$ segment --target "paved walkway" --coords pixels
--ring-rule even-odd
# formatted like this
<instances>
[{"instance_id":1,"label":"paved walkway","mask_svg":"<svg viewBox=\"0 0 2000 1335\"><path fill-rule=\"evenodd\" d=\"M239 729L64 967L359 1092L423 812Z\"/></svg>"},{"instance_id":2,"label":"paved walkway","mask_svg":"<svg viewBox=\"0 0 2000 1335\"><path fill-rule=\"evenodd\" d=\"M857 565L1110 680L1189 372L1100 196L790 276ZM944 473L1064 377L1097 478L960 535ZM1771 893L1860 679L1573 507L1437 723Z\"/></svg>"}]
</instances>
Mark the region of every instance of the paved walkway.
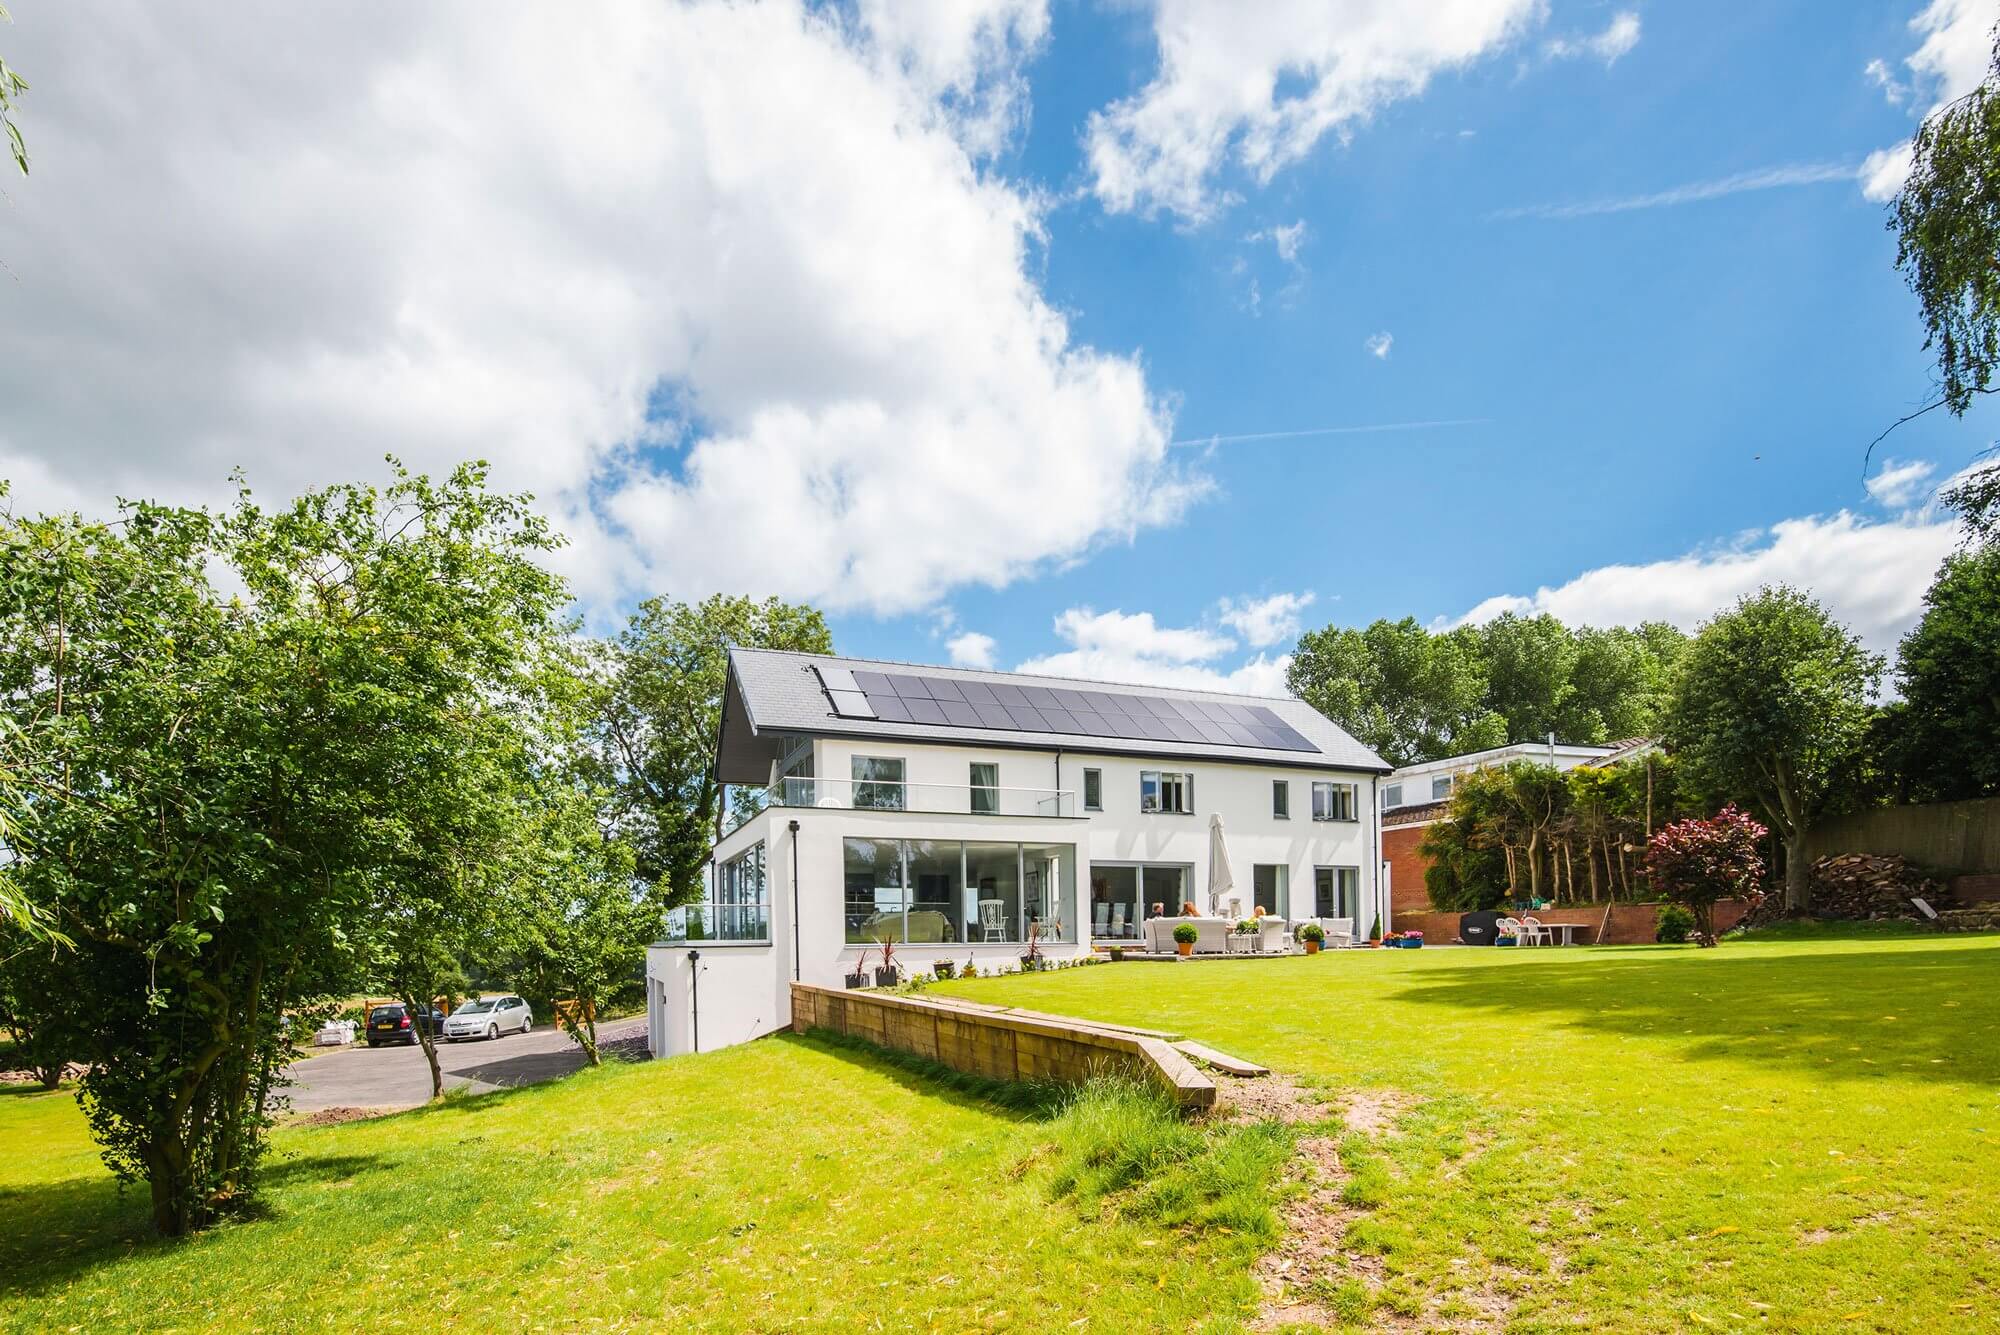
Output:
<instances>
[{"instance_id":1,"label":"paved walkway","mask_svg":"<svg viewBox=\"0 0 2000 1335\"><path fill-rule=\"evenodd\" d=\"M288 1091L294 1110L308 1112L337 1107L396 1108L419 1106L429 1101L431 1089L430 1069L420 1046L388 1046L370 1050L364 1044L303 1059L289 1068L294 1084ZM520 1086L569 1074L585 1066L582 1051L568 1035L551 1025L540 1025L529 1034L439 1046L439 1058L446 1088L468 1087L477 1092ZM644 1015L607 1022L599 1026L600 1049L607 1060L644 1058L646 1022Z\"/></svg>"}]
</instances>

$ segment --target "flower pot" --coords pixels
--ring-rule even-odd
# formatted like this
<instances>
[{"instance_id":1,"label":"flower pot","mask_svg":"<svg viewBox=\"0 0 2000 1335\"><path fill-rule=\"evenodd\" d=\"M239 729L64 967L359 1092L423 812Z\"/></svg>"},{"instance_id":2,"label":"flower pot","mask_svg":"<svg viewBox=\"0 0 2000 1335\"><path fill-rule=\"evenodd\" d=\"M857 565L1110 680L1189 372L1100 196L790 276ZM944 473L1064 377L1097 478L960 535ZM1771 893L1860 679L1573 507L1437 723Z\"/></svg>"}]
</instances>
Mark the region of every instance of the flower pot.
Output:
<instances>
[{"instance_id":1,"label":"flower pot","mask_svg":"<svg viewBox=\"0 0 2000 1335\"><path fill-rule=\"evenodd\" d=\"M1177 954L1182 957L1191 957L1194 947L1194 943L1190 942L1175 942L1176 946Z\"/></svg>"},{"instance_id":2,"label":"flower pot","mask_svg":"<svg viewBox=\"0 0 2000 1335\"><path fill-rule=\"evenodd\" d=\"M1305 952L1309 955L1315 955L1321 952L1322 946L1322 942L1314 940L1308 940L1304 942Z\"/></svg>"},{"instance_id":3,"label":"flower pot","mask_svg":"<svg viewBox=\"0 0 2000 1335\"><path fill-rule=\"evenodd\" d=\"M898 969L894 966L878 967L873 971L877 987L890 987L896 985L898 978Z\"/></svg>"},{"instance_id":4,"label":"flower pot","mask_svg":"<svg viewBox=\"0 0 2000 1335\"><path fill-rule=\"evenodd\" d=\"M954 976L955 962L947 960L939 960L934 963L933 970L936 977L941 980L948 980Z\"/></svg>"},{"instance_id":5,"label":"flower pot","mask_svg":"<svg viewBox=\"0 0 2000 1335\"><path fill-rule=\"evenodd\" d=\"M866 987L868 983L868 976L863 972L858 971L845 975L845 984L848 989L857 989Z\"/></svg>"},{"instance_id":6,"label":"flower pot","mask_svg":"<svg viewBox=\"0 0 2000 1335\"><path fill-rule=\"evenodd\" d=\"M1121 962L1123 958L1123 947L1111 947L1108 951L1110 962Z\"/></svg>"}]
</instances>

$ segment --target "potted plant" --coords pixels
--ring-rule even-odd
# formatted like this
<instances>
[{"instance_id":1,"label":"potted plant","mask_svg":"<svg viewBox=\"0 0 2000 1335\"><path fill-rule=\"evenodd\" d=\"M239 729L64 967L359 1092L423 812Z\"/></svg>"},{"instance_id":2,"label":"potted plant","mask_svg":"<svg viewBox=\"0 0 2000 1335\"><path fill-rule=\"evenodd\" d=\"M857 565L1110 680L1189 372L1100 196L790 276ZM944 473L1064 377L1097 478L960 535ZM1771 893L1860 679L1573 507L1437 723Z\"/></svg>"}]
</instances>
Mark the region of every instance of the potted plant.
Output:
<instances>
[{"instance_id":1,"label":"potted plant","mask_svg":"<svg viewBox=\"0 0 2000 1335\"><path fill-rule=\"evenodd\" d=\"M934 961L933 968L935 976L940 980L948 980L954 976L955 962L944 957Z\"/></svg>"},{"instance_id":2,"label":"potted plant","mask_svg":"<svg viewBox=\"0 0 2000 1335\"><path fill-rule=\"evenodd\" d=\"M1306 953L1310 955L1320 953L1323 945L1325 935L1323 927L1318 922L1307 922L1301 926L1298 932L1298 938L1304 945Z\"/></svg>"},{"instance_id":3,"label":"potted plant","mask_svg":"<svg viewBox=\"0 0 2000 1335\"><path fill-rule=\"evenodd\" d=\"M868 977L865 966L868 952L865 947L856 960L852 971L845 976L845 984L848 989L854 989L865 988L868 984Z\"/></svg>"},{"instance_id":4,"label":"potted plant","mask_svg":"<svg viewBox=\"0 0 2000 1335\"><path fill-rule=\"evenodd\" d=\"M873 970L877 987L887 987L894 986L898 980L899 968L894 961L893 943L885 937L879 941L881 949L881 963Z\"/></svg>"},{"instance_id":5,"label":"potted plant","mask_svg":"<svg viewBox=\"0 0 2000 1335\"><path fill-rule=\"evenodd\" d=\"M1115 945L1108 948L1108 954L1110 962L1122 962L1124 947Z\"/></svg>"},{"instance_id":6,"label":"potted plant","mask_svg":"<svg viewBox=\"0 0 2000 1335\"><path fill-rule=\"evenodd\" d=\"M1020 957L1021 971L1026 972L1040 971L1045 962L1039 948L1037 927L1031 923L1027 940L1027 949Z\"/></svg>"},{"instance_id":7,"label":"potted plant","mask_svg":"<svg viewBox=\"0 0 2000 1335\"><path fill-rule=\"evenodd\" d=\"M1189 958L1193 952L1193 948L1199 937L1199 929L1192 922L1183 922L1176 925L1172 931L1178 955Z\"/></svg>"}]
</instances>

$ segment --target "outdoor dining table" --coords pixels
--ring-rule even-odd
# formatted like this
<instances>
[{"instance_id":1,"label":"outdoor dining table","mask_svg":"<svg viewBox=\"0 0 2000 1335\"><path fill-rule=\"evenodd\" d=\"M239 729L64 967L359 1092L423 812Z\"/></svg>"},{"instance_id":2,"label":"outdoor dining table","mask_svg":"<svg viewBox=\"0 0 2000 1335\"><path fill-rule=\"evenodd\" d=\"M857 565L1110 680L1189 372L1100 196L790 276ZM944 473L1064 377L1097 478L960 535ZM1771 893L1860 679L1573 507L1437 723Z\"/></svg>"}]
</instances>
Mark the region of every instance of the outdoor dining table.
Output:
<instances>
[{"instance_id":1,"label":"outdoor dining table","mask_svg":"<svg viewBox=\"0 0 2000 1335\"><path fill-rule=\"evenodd\" d=\"M1553 943L1562 946L1574 945L1573 933L1583 924L1560 922L1542 923L1544 929L1553 934L1560 933L1560 938Z\"/></svg>"}]
</instances>

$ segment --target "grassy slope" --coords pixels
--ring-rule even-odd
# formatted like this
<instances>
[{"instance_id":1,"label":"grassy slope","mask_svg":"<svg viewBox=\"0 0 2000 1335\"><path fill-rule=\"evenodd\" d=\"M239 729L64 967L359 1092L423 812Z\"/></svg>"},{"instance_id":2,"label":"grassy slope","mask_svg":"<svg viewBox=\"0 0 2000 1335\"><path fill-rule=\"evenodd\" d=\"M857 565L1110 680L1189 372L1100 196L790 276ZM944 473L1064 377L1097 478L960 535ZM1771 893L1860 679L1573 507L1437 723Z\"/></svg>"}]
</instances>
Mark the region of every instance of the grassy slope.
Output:
<instances>
[{"instance_id":1,"label":"grassy slope","mask_svg":"<svg viewBox=\"0 0 2000 1335\"><path fill-rule=\"evenodd\" d=\"M1514 1328L1995 1330L2000 1317L2000 938L1802 934L1776 942L1733 941L1714 951L1666 947L1587 951L1383 951L1178 967L1138 964L949 985L954 992L1081 1015L1177 1028L1241 1055L1338 1084L1388 1084L1425 1101L1367 1173L1363 1194L1379 1201L1351 1235L1384 1258L1387 1304L1415 1312L1439 1295L1497 1291L1512 1301Z\"/></svg>"},{"instance_id":2,"label":"grassy slope","mask_svg":"<svg viewBox=\"0 0 2000 1335\"><path fill-rule=\"evenodd\" d=\"M1025 1160L1090 1129L1015 1113L848 1049L787 1037L700 1057L585 1073L555 1085L470 1099L381 1121L279 1132L265 1215L179 1245L146 1240L142 1196L122 1198L98 1164L70 1095L0 1094L0 1326L24 1329L655 1329L964 1329L1061 1327L1090 1314L1093 1328L1142 1328L1155 1318L1192 1330L1254 1301L1242 1235L1215 1229L1198 1241L1156 1223L1097 1217L1098 1207L1053 1198L1047 1170L1021 1171Z\"/></svg>"}]
</instances>

